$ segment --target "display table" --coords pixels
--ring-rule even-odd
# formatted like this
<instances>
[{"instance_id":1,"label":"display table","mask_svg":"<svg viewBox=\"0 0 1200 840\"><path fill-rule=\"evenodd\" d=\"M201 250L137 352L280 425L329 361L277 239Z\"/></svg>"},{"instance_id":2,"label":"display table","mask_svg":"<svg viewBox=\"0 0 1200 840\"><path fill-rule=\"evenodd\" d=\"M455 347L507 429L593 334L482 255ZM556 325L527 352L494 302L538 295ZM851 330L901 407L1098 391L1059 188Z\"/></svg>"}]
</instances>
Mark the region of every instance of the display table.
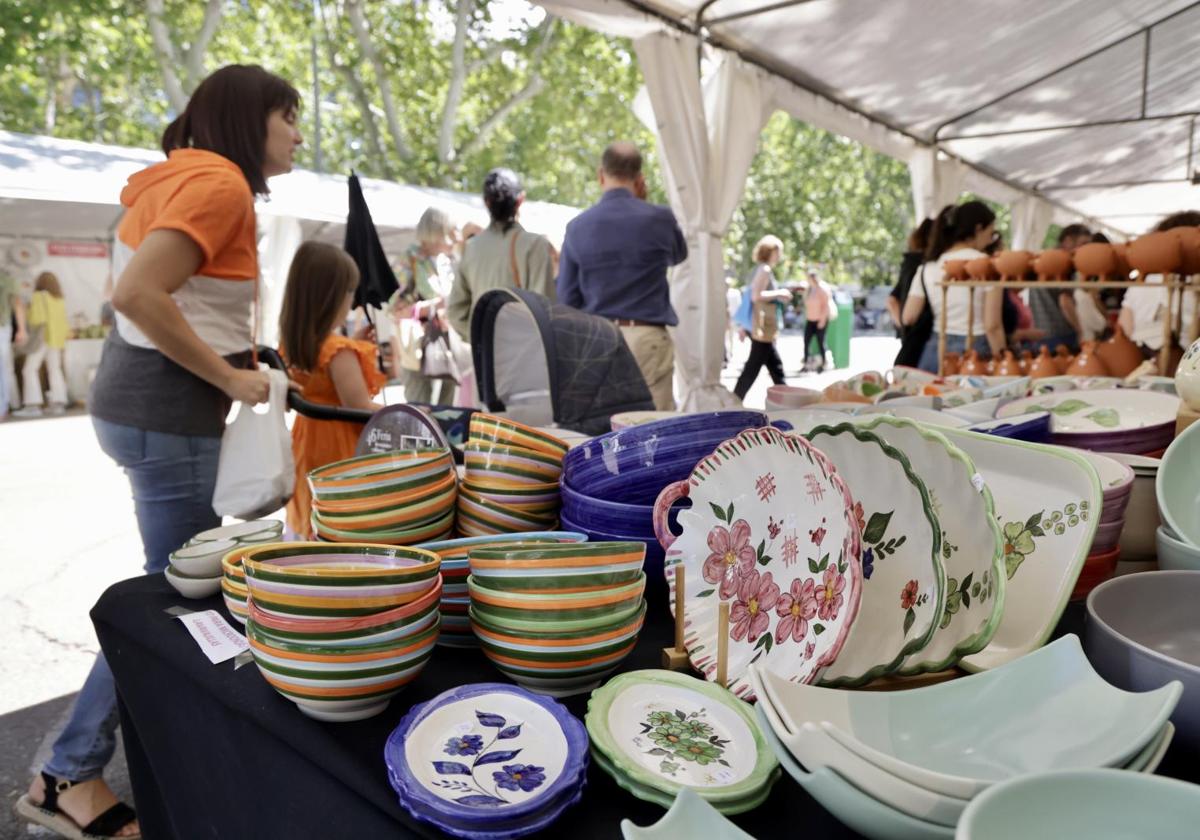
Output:
<instances>
[{"instance_id":1,"label":"display table","mask_svg":"<svg viewBox=\"0 0 1200 840\"><path fill-rule=\"evenodd\" d=\"M252 662L235 670L232 662L211 666L182 624L165 611L169 608L214 609L228 618L220 597L191 602L177 595L160 575L122 581L105 592L91 614L121 697L122 731L135 801L146 838L286 838L441 837L441 833L411 818L400 806L388 781L383 756L384 740L410 706L454 686L477 682L507 682L479 651L438 648L423 673L376 718L356 723L328 724L305 717L262 679ZM663 808L634 798L593 764L583 800L542 836L618 839L622 817L644 826L661 819ZM762 807L732 820L760 840L800 829L807 840L855 837L784 773ZM665 608L651 608L639 642L621 670L659 667L662 648L671 642L672 624ZM587 694L565 700L570 711L582 719L586 710ZM1074 604L1063 626L1078 633L1081 617Z\"/></svg>"}]
</instances>

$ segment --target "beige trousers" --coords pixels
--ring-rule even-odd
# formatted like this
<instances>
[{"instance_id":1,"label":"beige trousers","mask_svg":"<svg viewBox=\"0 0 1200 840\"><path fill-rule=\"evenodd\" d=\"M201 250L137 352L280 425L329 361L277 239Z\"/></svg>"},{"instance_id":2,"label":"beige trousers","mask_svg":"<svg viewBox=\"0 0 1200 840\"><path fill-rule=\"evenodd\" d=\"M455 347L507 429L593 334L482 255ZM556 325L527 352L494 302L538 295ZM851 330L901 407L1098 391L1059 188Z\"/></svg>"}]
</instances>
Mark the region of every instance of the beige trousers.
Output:
<instances>
[{"instance_id":1,"label":"beige trousers","mask_svg":"<svg viewBox=\"0 0 1200 840\"><path fill-rule=\"evenodd\" d=\"M620 330L627 345L635 358L652 396L656 410L668 411L676 409L673 391L674 357L673 342L666 328L661 326L621 326Z\"/></svg>"}]
</instances>

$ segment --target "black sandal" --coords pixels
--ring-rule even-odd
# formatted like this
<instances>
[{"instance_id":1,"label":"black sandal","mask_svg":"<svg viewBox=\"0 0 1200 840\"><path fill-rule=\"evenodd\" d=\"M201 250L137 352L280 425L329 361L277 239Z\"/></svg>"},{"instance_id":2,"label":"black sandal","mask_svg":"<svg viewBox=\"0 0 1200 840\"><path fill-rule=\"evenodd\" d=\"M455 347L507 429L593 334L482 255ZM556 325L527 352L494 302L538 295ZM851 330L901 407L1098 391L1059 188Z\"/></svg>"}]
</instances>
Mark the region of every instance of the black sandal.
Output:
<instances>
[{"instance_id":1,"label":"black sandal","mask_svg":"<svg viewBox=\"0 0 1200 840\"><path fill-rule=\"evenodd\" d=\"M16 813L28 821L51 830L70 840L140 840L141 833L118 838L116 832L137 820L135 810L123 802L117 803L99 815L85 826L81 826L58 808L58 796L78 784L68 780L60 780L42 771L45 790L43 803L34 803L27 794L20 797L15 806Z\"/></svg>"}]
</instances>

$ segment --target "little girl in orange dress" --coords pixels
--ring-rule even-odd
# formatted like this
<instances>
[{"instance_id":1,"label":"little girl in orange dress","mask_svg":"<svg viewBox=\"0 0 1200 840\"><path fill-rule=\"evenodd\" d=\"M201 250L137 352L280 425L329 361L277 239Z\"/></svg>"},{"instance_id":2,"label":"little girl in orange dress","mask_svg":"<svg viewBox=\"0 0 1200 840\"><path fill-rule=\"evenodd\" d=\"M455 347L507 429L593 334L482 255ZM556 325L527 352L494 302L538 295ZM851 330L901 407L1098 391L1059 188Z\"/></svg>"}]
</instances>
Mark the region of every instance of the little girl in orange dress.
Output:
<instances>
[{"instance_id":1,"label":"little girl in orange dress","mask_svg":"<svg viewBox=\"0 0 1200 840\"><path fill-rule=\"evenodd\" d=\"M305 242L298 250L290 267L280 318L281 345L292 377L301 386L304 398L316 403L373 411L381 407L371 399L387 381L378 366L378 347L366 339L368 331L352 340L333 331L347 320L360 275L353 260L341 249L321 243ZM306 474L317 467L353 456L363 425L354 422L317 420L297 416L291 433L296 475L294 494L287 506L287 523L290 531L303 538L311 538L311 497Z\"/></svg>"}]
</instances>

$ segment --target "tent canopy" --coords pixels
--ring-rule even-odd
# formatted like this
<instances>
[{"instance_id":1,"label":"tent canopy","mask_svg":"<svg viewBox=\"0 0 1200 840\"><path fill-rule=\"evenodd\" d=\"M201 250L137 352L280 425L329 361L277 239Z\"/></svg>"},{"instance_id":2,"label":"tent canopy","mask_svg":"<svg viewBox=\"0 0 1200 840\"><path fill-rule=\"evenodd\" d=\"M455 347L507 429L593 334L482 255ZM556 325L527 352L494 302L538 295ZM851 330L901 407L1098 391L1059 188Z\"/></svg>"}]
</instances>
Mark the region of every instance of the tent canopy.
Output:
<instances>
[{"instance_id":1,"label":"tent canopy","mask_svg":"<svg viewBox=\"0 0 1200 840\"><path fill-rule=\"evenodd\" d=\"M931 148L966 165L957 185L1009 204L1025 192L1053 204L1056 219L1084 218L1125 233L1141 233L1165 214L1200 205L1195 129L1200 101L1200 4L1194 0L1059 0L1012 0L989 4L941 0L554 0L543 4L558 14L607 32L637 38L662 30L697 34L710 45L737 53L784 85L775 96L778 105L796 116L907 161Z\"/></svg>"}]
</instances>

